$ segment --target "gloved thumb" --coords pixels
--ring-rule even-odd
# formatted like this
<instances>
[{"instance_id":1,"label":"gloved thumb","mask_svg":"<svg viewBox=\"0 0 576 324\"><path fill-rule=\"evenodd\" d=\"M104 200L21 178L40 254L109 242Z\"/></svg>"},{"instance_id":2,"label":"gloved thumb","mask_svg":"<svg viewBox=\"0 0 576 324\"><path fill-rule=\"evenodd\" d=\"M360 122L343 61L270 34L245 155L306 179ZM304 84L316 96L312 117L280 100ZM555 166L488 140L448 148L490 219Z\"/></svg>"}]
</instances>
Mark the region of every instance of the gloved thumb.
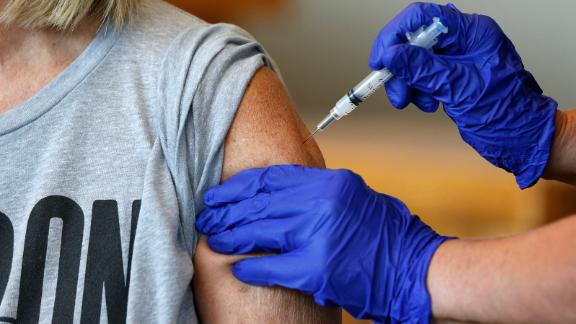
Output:
<instances>
[{"instance_id":1,"label":"gloved thumb","mask_svg":"<svg viewBox=\"0 0 576 324\"><path fill-rule=\"evenodd\" d=\"M274 256L270 256L250 258L236 263L232 268L232 272L237 279L250 285L259 286L280 286L292 289L299 290L311 293L311 291L307 291L303 285L303 279L307 275L303 270L303 260L305 260L305 256L297 252L290 253Z\"/></svg>"}]
</instances>

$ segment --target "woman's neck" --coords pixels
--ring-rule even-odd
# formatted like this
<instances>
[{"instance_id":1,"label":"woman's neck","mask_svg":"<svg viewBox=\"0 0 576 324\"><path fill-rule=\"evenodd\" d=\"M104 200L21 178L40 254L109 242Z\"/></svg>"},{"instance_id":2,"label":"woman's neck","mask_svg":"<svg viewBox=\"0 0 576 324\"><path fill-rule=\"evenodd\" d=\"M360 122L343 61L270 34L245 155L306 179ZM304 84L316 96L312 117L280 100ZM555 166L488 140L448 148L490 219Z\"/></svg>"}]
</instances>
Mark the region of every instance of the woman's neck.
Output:
<instances>
[{"instance_id":1,"label":"woman's neck","mask_svg":"<svg viewBox=\"0 0 576 324\"><path fill-rule=\"evenodd\" d=\"M16 106L35 94L53 79L82 53L94 37L100 25L98 19L86 18L72 31L38 30L30 30L15 26L0 25L0 89L0 114Z\"/></svg>"}]
</instances>

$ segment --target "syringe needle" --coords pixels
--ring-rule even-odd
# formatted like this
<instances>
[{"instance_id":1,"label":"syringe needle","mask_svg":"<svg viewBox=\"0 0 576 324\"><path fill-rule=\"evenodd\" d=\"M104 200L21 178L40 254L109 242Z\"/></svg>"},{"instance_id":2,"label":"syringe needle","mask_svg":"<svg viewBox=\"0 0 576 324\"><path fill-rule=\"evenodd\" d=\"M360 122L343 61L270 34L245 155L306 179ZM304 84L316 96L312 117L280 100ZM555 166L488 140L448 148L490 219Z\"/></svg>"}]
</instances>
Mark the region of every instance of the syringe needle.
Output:
<instances>
[{"instance_id":1,"label":"syringe needle","mask_svg":"<svg viewBox=\"0 0 576 324\"><path fill-rule=\"evenodd\" d=\"M302 143L305 144L311 139L318 133L320 129L317 129Z\"/></svg>"}]
</instances>

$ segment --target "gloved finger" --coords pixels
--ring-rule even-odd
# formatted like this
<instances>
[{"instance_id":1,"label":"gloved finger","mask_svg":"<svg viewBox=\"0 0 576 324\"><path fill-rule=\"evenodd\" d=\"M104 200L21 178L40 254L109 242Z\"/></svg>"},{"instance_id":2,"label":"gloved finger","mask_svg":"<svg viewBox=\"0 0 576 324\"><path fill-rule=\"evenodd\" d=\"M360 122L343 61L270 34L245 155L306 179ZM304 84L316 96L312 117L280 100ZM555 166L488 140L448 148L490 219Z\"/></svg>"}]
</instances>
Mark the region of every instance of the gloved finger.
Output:
<instances>
[{"instance_id":1,"label":"gloved finger","mask_svg":"<svg viewBox=\"0 0 576 324\"><path fill-rule=\"evenodd\" d=\"M413 91L417 93L413 96L412 102L421 110L428 113L432 113L437 111L439 107L439 102L432 96L422 92L418 90Z\"/></svg>"},{"instance_id":2,"label":"gloved finger","mask_svg":"<svg viewBox=\"0 0 576 324\"><path fill-rule=\"evenodd\" d=\"M281 286L287 288L304 292L309 294L313 293L312 288L305 279L309 272L306 268L306 260L307 256L302 250L276 256L270 256L247 259L236 263L232 268L232 272L236 278L245 283L256 286Z\"/></svg>"},{"instance_id":3,"label":"gloved finger","mask_svg":"<svg viewBox=\"0 0 576 324\"><path fill-rule=\"evenodd\" d=\"M252 197L261 192L269 192L308 183L313 178L319 174L320 169L308 168L292 165L279 165L266 168L249 170L242 172L228 180L223 184L215 187L207 191L204 197L204 201L207 206L214 207L218 207L229 203L241 201Z\"/></svg>"},{"instance_id":4,"label":"gloved finger","mask_svg":"<svg viewBox=\"0 0 576 324\"><path fill-rule=\"evenodd\" d=\"M438 110L439 102L431 96L409 87L403 79L395 78L391 78L385 85L388 98L393 107L400 109L404 109L412 102L420 109L425 112L434 112Z\"/></svg>"},{"instance_id":5,"label":"gloved finger","mask_svg":"<svg viewBox=\"0 0 576 324\"><path fill-rule=\"evenodd\" d=\"M392 106L398 109L404 109L410 103L411 99L411 94L412 90L404 81L400 79L392 78L385 85L387 95L390 102Z\"/></svg>"},{"instance_id":6,"label":"gloved finger","mask_svg":"<svg viewBox=\"0 0 576 324\"><path fill-rule=\"evenodd\" d=\"M255 169L245 170L235 175L222 184L209 189L204 195L204 202L206 206L213 207L218 207L230 202L236 202L253 197L262 191L261 179L268 170L265 168L257 168Z\"/></svg>"},{"instance_id":7,"label":"gloved finger","mask_svg":"<svg viewBox=\"0 0 576 324\"><path fill-rule=\"evenodd\" d=\"M198 231L208 235L212 235L223 232L232 228L257 221L263 219L268 219L287 218L307 214L315 209L310 202L298 201L299 198L291 188L271 193L259 193L254 197L235 203L226 204L220 207L207 207L198 217L196 224Z\"/></svg>"},{"instance_id":8,"label":"gloved finger","mask_svg":"<svg viewBox=\"0 0 576 324\"><path fill-rule=\"evenodd\" d=\"M380 57L385 54L388 47L399 44L403 44L407 42L406 33L417 31L420 27L430 25L435 17L439 17L441 21L448 29L448 34L439 38L435 48L443 49L449 47L461 46L461 42L457 42L457 36L459 32L461 23L460 21L464 16L454 5L450 4L446 6L429 3L413 3L400 13L381 30L372 48L369 64L373 70L379 70L385 67L381 62ZM450 51L457 51L453 47Z\"/></svg>"},{"instance_id":9,"label":"gloved finger","mask_svg":"<svg viewBox=\"0 0 576 324\"><path fill-rule=\"evenodd\" d=\"M282 253L290 251L296 248L295 244L300 244L299 234L293 230L295 223L285 219L265 219L231 229L208 238L208 245L216 252L223 254L239 255L257 252L261 252Z\"/></svg>"},{"instance_id":10,"label":"gloved finger","mask_svg":"<svg viewBox=\"0 0 576 324\"><path fill-rule=\"evenodd\" d=\"M200 232L206 235L213 235L222 232L240 224L249 223L266 216L268 214L263 212L270 203L270 193L260 192L253 197L236 203L232 203L217 207L207 207L198 216L196 222L196 229Z\"/></svg>"},{"instance_id":11,"label":"gloved finger","mask_svg":"<svg viewBox=\"0 0 576 324\"><path fill-rule=\"evenodd\" d=\"M425 49L409 45L396 45L389 48L386 54L382 58L382 63L398 78L404 80L407 84L423 93L430 95L435 99L441 102L455 104L463 100L470 100L478 96L480 91L484 90L483 80L479 72L475 66L450 61L442 56L434 54Z\"/></svg>"}]
</instances>

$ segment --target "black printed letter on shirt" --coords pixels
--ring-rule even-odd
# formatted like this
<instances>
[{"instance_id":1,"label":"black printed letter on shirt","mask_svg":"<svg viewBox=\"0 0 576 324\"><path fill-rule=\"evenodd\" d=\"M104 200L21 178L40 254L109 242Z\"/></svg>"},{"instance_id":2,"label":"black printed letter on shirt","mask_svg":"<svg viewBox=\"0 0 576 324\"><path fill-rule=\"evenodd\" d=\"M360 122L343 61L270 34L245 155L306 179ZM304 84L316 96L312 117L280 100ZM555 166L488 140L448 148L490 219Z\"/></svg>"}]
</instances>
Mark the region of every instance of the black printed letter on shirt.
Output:
<instances>
[{"instance_id":1,"label":"black printed letter on shirt","mask_svg":"<svg viewBox=\"0 0 576 324\"><path fill-rule=\"evenodd\" d=\"M71 199L60 196L50 196L39 201L32 210L28 222L25 240L23 263L22 267L17 314L18 323L37 323L39 319L49 232L50 221L54 218L59 218L63 221L59 266L56 292L53 315L52 319L53 323L72 323L76 293L81 252L83 232L84 218L81 208Z\"/></svg>"},{"instance_id":2,"label":"black printed letter on shirt","mask_svg":"<svg viewBox=\"0 0 576 324\"><path fill-rule=\"evenodd\" d=\"M100 318L103 289L105 293L108 319L109 323L125 323L127 311L127 302L134 240L140 208L140 201L135 201L132 207L131 227L128 262L126 280L124 280L124 272L122 256L122 249L118 213L118 207L116 201L95 201L93 206L86 274L82 311L81 323L100 323Z\"/></svg>"},{"instance_id":3,"label":"black printed letter on shirt","mask_svg":"<svg viewBox=\"0 0 576 324\"><path fill-rule=\"evenodd\" d=\"M0 305L2 302L3 298L10 274L11 267L13 255L14 234L12 226L10 220L7 216L0 212Z\"/></svg>"}]
</instances>

